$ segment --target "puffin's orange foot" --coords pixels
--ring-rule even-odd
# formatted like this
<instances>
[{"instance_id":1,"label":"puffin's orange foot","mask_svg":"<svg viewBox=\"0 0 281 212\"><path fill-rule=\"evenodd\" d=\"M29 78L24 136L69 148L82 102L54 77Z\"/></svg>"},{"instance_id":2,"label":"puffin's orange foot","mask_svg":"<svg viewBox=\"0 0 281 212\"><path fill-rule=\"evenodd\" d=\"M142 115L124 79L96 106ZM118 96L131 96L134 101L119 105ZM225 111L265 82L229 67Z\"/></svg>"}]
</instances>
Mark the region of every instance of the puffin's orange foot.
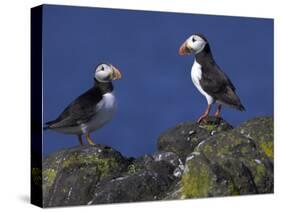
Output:
<instances>
[{"instance_id":1,"label":"puffin's orange foot","mask_svg":"<svg viewBox=\"0 0 281 212\"><path fill-rule=\"evenodd\" d=\"M215 115L217 118L221 118L221 111L222 105L220 104L218 104L217 109L215 113Z\"/></svg>"},{"instance_id":2,"label":"puffin's orange foot","mask_svg":"<svg viewBox=\"0 0 281 212\"><path fill-rule=\"evenodd\" d=\"M209 113L211 109L211 105L208 104L208 105L204 113L203 112L203 116L202 114L197 121L198 125L204 118L208 117Z\"/></svg>"},{"instance_id":3,"label":"puffin's orange foot","mask_svg":"<svg viewBox=\"0 0 281 212\"><path fill-rule=\"evenodd\" d=\"M214 117L221 118L221 114L218 112L217 111L214 115L216 116Z\"/></svg>"},{"instance_id":4,"label":"puffin's orange foot","mask_svg":"<svg viewBox=\"0 0 281 212\"><path fill-rule=\"evenodd\" d=\"M81 135L78 135L79 144L82 146L83 146L83 142L82 137Z\"/></svg>"},{"instance_id":5,"label":"puffin's orange foot","mask_svg":"<svg viewBox=\"0 0 281 212\"><path fill-rule=\"evenodd\" d=\"M197 121L198 124L204 119L208 117L208 114L204 114L200 116Z\"/></svg>"}]
</instances>

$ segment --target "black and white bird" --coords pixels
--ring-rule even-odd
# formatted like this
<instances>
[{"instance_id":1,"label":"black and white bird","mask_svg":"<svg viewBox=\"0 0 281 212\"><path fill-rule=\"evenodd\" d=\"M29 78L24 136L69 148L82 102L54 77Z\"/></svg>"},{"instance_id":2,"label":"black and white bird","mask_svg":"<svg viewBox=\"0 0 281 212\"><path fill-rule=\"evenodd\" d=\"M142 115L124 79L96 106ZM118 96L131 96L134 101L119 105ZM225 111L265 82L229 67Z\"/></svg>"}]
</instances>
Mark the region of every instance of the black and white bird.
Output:
<instances>
[{"instance_id":1,"label":"black and white bird","mask_svg":"<svg viewBox=\"0 0 281 212\"><path fill-rule=\"evenodd\" d=\"M179 55L183 56L183 55L195 53L195 60L192 67L191 71L191 75L192 81L201 94L203 94L206 98L208 105L205 111L199 118L197 122L199 122L208 116L211 109L211 105L216 102L217 104L217 109L214 116L220 117L221 110L222 104L226 105L244 112L245 109L235 91L236 90L233 84L230 80L228 76L224 73L216 63L214 59L211 51L210 46L206 38L201 34L193 34L180 46L179 51Z\"/></svg>"},{"instance_id":2,"label":"black and white bird","mask_svg":"<svg viewBox=\"0 0 281 212\"><path fill-rule=\"evenodd\" d=\"M65 108L63 112L59 115L57 119L46 123L44 129L48 129L67 134L73 134L78 136L79 141L82 146L83 144L82 135L85 135L87 140L89 144L93 145L94 143L90 137L90 133L102 127L111 120L116 110L116 99L113 93L113 87L112 80L116 80L121 78L121 74L119 70L110 64L101 64L96 67L94 78L95 83L94 83L93 87L81 95Z\"/></svg>"}]
</instances>

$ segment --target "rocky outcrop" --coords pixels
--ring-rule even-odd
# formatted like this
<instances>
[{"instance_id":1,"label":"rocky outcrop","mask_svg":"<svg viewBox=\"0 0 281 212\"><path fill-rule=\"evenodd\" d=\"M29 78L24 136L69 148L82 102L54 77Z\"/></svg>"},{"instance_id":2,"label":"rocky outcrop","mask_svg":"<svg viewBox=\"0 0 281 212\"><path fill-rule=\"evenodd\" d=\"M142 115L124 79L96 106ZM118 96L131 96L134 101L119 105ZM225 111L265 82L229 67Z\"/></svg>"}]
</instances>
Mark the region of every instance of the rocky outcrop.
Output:
<instances>
[{"instance_id":1,"label":"rocky outcrop","mask_svg":"<svg viewBox=\"0 0 281 212\"><path fill-rule=\"evenodd\" d=\"M180 181L180 185L171 192L167 198L192 198L237 195L252 194L269 193L273 193L273 120L269 117L260 117L248 121L242 124L238 127L232 130L223 131L215 135L202 140L194 149L192 153L186 157L184 173Z\"/></svg>"},{"instance_id":2,"label":"rocky outcrop","mask_svg":"<svg viewBox=\"0 0 281 212\"><path fill-rule=\"evenodd\" d=\"M43 179L44 201L44 207L91 204L144 201L162 199L164 194L170 187L174 181L179 180L180 175L183 170L183 166L181 163L181 170L177 169L180 165L180 161L177 155L173 153L160 152L150 156L146 155L137 159L123 157L119 152L109 147L102 145L93 145L89 146L76 147L71 149L63 150L46 158L43 165Z\"/></svg>"},{"instance_id":3,"label":"rocky outcrop","mask_svg":"<svg viewBox=\"0 0 281 212\"><path fill-rule=\"evenodd\" d=\"M119 176L108 181L103 182L95 189L94 195L92 199L88 204L110 203L142 201L159 200L164 197L166 192L175 181L179 179L179 175L177 173L178 157L172 153L159 153L154 157L146 156L130 164L128 167L127 173L124 173Z\"/></svg>"},{"instance_id":4,"label":"rocky outcrop","mask_svg":"<svg viewBox=\"0 0 281 212\"><path fill-rule=\"evenodd\" d=\"M224 121L214 117L210 117L200 124L189 122L183 123L165 131L158 137L158 152L138 158L126 158L117 151L104 145L98 145L77 147L60 151L44 159L43 168L43 191L44 207L73 205L144 201L167 199L177 199L237 195L267 193L273 193L273 119L269 117L260 117L249 120L234 128Z\"/></svg>"},{"instance_id":5,"label":"rocky outcrop","mask_svg":"<svg viewBox=\"0 0 281 212\"><path fill-rule=\"evenodd\" d=\"M196 123L190 122L181 123L175 127L169 129L162 133L159 138L157 144L159 150L162 151L173 152L180 156L184 160L194 149L200 142L218 133L232 129L234 128L222 119L218 119L215 117L209 117L206 119L204 119L200 125Z\"/></svg>"},{"instance_id":6,"label":"rocky outcrop","mask_svg":"<svg viewBox=\"0 0 281 212\"><path fill-rule=\"evenodd\" d=\"M101 182L119 175L120 172L125 172L130 162L118 152L109 147L102 145L96 145L92 146L81 146L61 151L50 156L45 159L43 165L43 187L44 207L87 204L91 199L97 185Z\"/></svg>"}]
</instances>

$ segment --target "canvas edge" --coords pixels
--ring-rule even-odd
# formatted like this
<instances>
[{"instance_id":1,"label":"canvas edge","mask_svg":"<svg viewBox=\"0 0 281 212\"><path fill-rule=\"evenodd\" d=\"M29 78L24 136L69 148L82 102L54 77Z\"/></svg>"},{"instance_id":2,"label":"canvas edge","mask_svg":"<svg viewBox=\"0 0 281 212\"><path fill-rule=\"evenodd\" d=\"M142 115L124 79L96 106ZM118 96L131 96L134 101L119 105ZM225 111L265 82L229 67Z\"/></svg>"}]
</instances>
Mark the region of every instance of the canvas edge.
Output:
<instances>
[{"instance_id":1,"label":"canvas edge","mask_svg":"<svg viewBox=\"0 0 281 212\"><path fill-rule=\"evenodd\" d=\"M43 204L42 169L42 104L42 49L43 13L43 4L35 7L31 8L30 12L31 34L31 62L30 60L31 68L31 92L31 139L31 162L31 187L30 189L31 203L42 208Z\"/></svg>"}]
</instances>

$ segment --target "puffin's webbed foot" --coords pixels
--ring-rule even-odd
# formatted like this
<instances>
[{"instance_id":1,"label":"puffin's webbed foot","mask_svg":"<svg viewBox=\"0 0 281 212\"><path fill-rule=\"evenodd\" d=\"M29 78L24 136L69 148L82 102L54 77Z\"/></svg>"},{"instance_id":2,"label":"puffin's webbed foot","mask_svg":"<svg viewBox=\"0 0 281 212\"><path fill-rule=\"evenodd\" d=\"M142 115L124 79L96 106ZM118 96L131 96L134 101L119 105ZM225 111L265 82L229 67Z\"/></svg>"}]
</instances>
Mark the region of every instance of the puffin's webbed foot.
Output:
<instances>
[{"instance_id":1,"label":"puffin's webbed foot","mask_svg":"<svg viewBox=\"0 0 281 212\"><path fill-rule=\"evenodd\" d=\"M205 114L205 113L199 117L197 121L197 123L199 123L204 119L209 116L207 115L209 114Z\"/></svg>"},{"instance_id":2,"label":"puffin's webbed foot","mask_svg":"<svg viewBox=\"0 0 281 212\"><path fill-rule=\"evenodd\" d=\"M78 136L79 143L82 147L83 145L82 135L78 135Z\"/></svg>"},{"instance_id":3,"label":"puffin's webbed foot","mask_svg":"<svg viewBox=\"0 0 281 212\"><path fill-rule=\"evenodd\" d=\"M215 116L218 118L222 117L221 116L221 111L222 105L220 104L218 104L216 112L215 111Z\"/></svg>"},{"instance_id":4,"label":"puffin's webbed foot","mask_svg":"<svg viewBox=\"0 0 281 212\"><path fill-rule=\"evenodd\" d=\"M209 113L211 109L211 105L208 105L204 113L202 114L204 115L202 115L198 118L197 123L200 123L204 118L208 117Z\"/></svg>"}]
</instances>

